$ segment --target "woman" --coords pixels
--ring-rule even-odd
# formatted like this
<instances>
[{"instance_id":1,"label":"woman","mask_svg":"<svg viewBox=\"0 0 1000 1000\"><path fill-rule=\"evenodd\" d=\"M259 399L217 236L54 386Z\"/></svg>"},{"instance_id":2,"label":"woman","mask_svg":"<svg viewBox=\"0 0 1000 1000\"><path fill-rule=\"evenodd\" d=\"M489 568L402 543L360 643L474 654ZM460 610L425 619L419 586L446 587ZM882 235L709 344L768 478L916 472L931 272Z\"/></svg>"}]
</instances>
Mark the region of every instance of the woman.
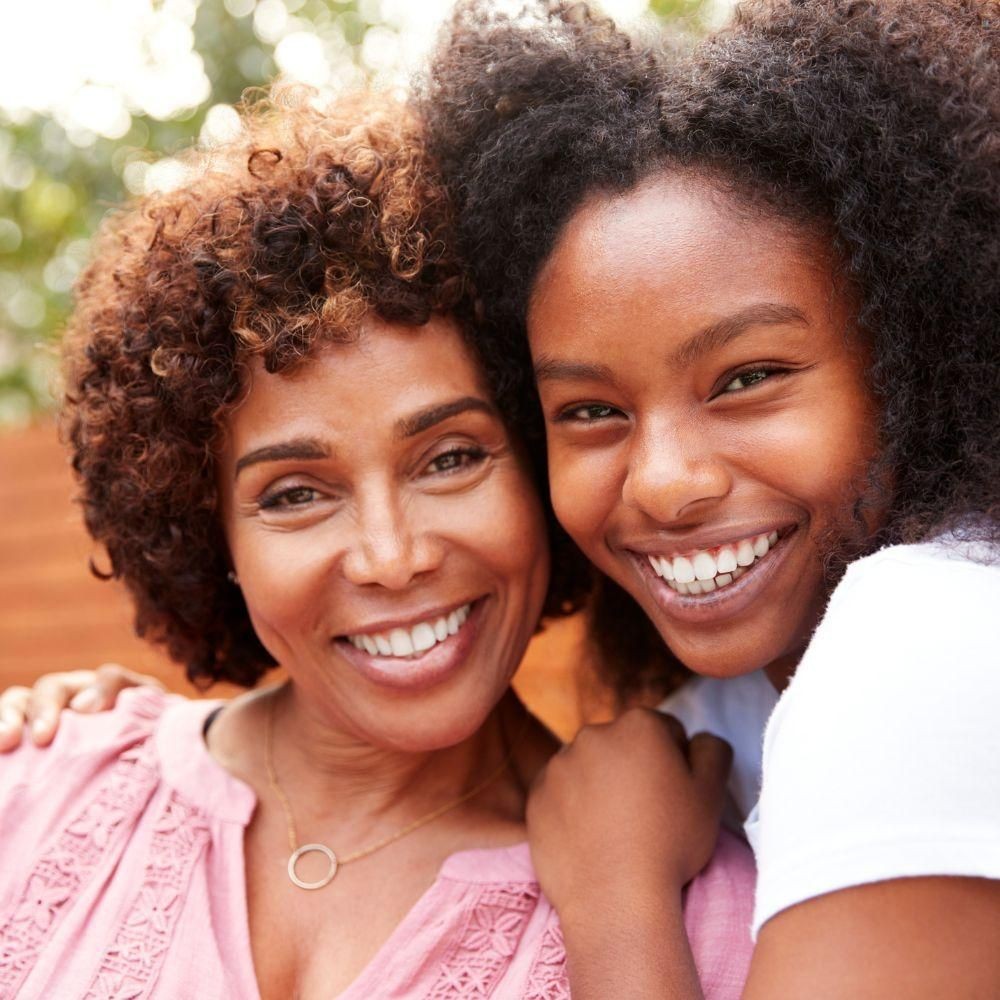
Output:
<instances>
[{"instance_id":1,"label":"woman","mask_svg":"<svg viewBox=\"0 0 1000 1000\"><path fill-rule=\"evenodd\" d=\"M471 339L471 298L451 244L449 207L422 151L415 117L388 100L358 96L319 111L308 93L286 92L246 113L238 140L188 161L189 177L177 190L145 199L109 221L82 282L66 343L67 424L88 527L135 598L139 630L165 645L198 683L224 679L248 685L279 664L288 680L222 705L131 691L106 715L67 719L50 751L24 745L0 766L0 822L5 863L0 869L0 997L566 996L565 957L552 909L540 896L523 839L524 790L556 746L508 692L510 679L544 610L573 606L581 578L549 571L568 557L547 542L545 516L523 448L511 438ZM747 949L739 929L749 876L739 847L725 842L711 874L696 881L687 899L692 936L710 995L735 996L745 971ZM706 742L701 759L721 776L723 757Z\"/></svg>"},{"instance_id":2,"label":"woman","mask_svg":"<svg viewBox=\"0 0 1000 1000\"><path fill-rule=\"evenodd\" d=\"M493 341L530 352L547 439L551 495L558 518L583 551L615 585L596 614L623 693L683 666L705 677L675 702L698 725L721 725L737 746L737 795L748 810L756 798L761 726L779 691L788 687L767 728L759 809L746 827L760 866L754 926L759 932L747 996L995 996L1000 989L1000 798L996 608L1000 605L1000 386L997 382L1000 242L1000 42L995 4L966 0L792 1L744 4L734 25L669 69L575 5L548 5L532 29L479 3L463 4L437 62L427 100L431 138L460 201L464 246L492 319ZM551 764L529 812L534 860L573 948L592 957L573 987L606 996L616 968L643 964L644 939L674 926L684 850L668 833L679 794L650 761L673 759L654 727L629 718L626 732L587 733ZM646 935L613 918L640 886ZM605 848L627 816L649 820L611 860ZM587 901L571 875L600 859L605 866ZM645 993L670 995L651 964ZM534 395L521 357L522 395Z\"/></svg>"}]
</instances>

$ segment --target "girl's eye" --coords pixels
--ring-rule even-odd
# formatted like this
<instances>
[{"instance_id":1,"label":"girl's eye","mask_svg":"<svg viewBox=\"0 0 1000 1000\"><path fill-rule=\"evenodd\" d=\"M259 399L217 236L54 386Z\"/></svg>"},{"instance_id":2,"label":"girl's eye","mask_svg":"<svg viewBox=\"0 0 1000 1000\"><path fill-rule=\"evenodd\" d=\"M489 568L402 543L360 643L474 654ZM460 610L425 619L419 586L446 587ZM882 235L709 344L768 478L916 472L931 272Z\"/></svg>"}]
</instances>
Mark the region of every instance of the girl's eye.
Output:
<instances>
[{"instance_id":1,"label":"girl's eye","mask_svg":"<svg viewBox=\"0 0 1000 1000\"><path fill-rule=\"evenodd\" d=\"M486 458L486 452L481 448L467 447L465 448L454 448L435 457L429 464L428 469L433 473L454 473L480 464Z\"/></svg>"},{"instance_id":2,"label":"girl's eye","mask_svg":"<svg viewBox=\"0 0 1000 1000\"><path fill-rule=\"evenodd\" d=\"M259 501L259 508L281 511L289 511L301 508L313 502L318 497L318 491L313 488L304 486L294 486L263 496Z\"/></svg>"},{"instance_id":3,"label":"girl's eye","mask_svg":"<svg viewBox=\"0 0 1000 1000\"><path fill-rule=\"evenodd\" d=\"M749 388L767 379L784 373L784 369L772 368L757 368L741 372L732 377L723 387L720 393L731 393Z\"/></svg>"},{"instance_id":4,"label":"girl's eye","mask_svg":"<svg viewBox=\"0 0 1000 1000\"><path fill-rule=\"evenodd\" d=\"M564 422L592 423L612 418L620 412L610 405L604 404L584 404L567 409L561 412L557 419Z\"/></svg>"}]
</instances>

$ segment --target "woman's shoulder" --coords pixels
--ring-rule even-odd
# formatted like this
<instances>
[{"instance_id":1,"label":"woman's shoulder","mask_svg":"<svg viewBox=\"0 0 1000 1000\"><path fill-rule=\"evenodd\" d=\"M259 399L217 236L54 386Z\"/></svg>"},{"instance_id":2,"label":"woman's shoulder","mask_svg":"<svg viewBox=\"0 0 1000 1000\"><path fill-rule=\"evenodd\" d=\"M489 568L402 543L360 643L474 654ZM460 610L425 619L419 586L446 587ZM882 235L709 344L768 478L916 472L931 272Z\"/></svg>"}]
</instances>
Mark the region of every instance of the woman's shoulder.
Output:
<instances>
[{"instance_id":1,"label":"woman's shoulder","mask_svg":"<svg viewBox=\"0 0 1000 1000\"><path fill-rule=\"evenodd\" d=\"M150 687L139 687L122 692L112 710L91 714L64 712L52 745L40 749L27 739L15 750L0 759L0 829L6 837L42 838L51 827L93 799L97 789L112 787L123 793L126 786L136 782L153 787L165 779L184 794L185 763L202 747L199 725L213 704L194 701ZM114 807L113 795L106 800L109 808ZM195 804L200 804L201 795L194 795Z\"/></svg>"},{"instance_id":2,"label":"woman's shoulder","mask_svg":"<svg viewBox=\"0 0 1000 1000\"><path fill-rule=\"evenodd\" d=\"M494 944L503 953L512 996L569 997L565 947L557 916L540 889L531 861L529 844L524 842L505 847L468 850L451 856L442 867L442 879L452 882L456 933L461 940L449 943L449 960L480 962ZM752 946L749 934L755 873L752 858L747 846L724 830L709 865L688 887L685 898L685 922L706 997L725 998L738 996L747 974ZM442 913L438 910L434 921L441 921Z\"/></svg>"},{"instance_id":3,"label":"woman's shoulder","mask_svg":"<svg viewBox=\"0 0 1000 1000\"><path fill-rule=\"evenodd\" d=\"M122 692L112 710L89 714L67 711L62 713L59 727L51 745L39 748L27 738L14 750L0 758L0 784L7 786L21 780L33 780L46 774L56 781L77 780L69 775L78 766L86 764L97 769L111 761L126 747L149 738L170 702L179 699L153 687L138 687Z\"/></svg>"}]
</instances>

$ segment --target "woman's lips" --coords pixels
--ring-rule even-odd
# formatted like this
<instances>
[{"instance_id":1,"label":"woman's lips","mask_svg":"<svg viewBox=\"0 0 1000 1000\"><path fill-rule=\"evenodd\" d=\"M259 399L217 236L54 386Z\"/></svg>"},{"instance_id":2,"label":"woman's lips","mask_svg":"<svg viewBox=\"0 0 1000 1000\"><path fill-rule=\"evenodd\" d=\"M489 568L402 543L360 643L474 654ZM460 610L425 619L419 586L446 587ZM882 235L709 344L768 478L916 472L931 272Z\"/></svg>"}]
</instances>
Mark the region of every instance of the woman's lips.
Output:
<instances>
[{"instance_id":1,"label":"woman's lips","mask_svg":"<svg viewBox=\"0 0 1000 1000\"><path fill-rule=\"evenodd\" d=\"M674 619L694 623L709 623L722 620L742 613L755 601L784 563L792 547L797 529L780 531L776 542L768 547L766 554L755 559L751 565L741 568L742 572L726 584L707 593L684 594L675 589L654 570L647 555L632 552L633 560L649 592L663 611Z\"/></svg>"},{"instance_id":2,"label":"woman's lips","mask_svg":"<svg viewBox=\"0 0 1000 1000\"><path fill-rule=\"evenodd\" d=\"M373 655L364 648L359 648L346 637L338 637L335 641L339 654L373 684L402 691L420 691L445 681L462 667L478 635L482 621L485 598L472 601L467 615L456 632L437 642L429 649L406 656L383 655L377 652Z\"/></svg>"}]
</instances>

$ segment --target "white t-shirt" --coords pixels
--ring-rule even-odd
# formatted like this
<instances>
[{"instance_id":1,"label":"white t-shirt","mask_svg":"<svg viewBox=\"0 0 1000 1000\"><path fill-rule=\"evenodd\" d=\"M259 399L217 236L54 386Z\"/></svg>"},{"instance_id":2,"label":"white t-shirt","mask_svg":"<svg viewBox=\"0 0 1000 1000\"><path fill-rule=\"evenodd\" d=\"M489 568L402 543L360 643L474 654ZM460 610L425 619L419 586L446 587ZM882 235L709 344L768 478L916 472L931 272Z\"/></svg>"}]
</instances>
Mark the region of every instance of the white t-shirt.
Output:
<instances>
[{"instance_id":1,"label":"white t-shirt","mask_svg":"<svg viewBox=\"0 0 1000 1000\"><path fill-rule=\"evenodd\" d=\"M768 722L764 743L762 791L758 806L745 825L759 871L753 931L784 908L828 892L875 881L918 875L976 876L1000 880L1000 563L974 562L972 546L945 540L925 544L887 548L849 567L790 684Z\"/></svg>"},{"instance_id":2,"label":"white t-shirt","mask_svg":"<svg viewBox=\"0 0 1000 1000\"><path fill-rule=\"evenodd\" d=\"M824 893L871 882L916 875L974 876L1000 879L1000 561L987 562L985 551L951 539L920 545L890 547L851 565L837 589L788 689L779 700L761 671L730 680L693 679L660 707L680 717L689 734L707 730L728 740L735 749L730 795L744 817L760 787L760 799L744 825L759 867L753 932L780 910Z\"/></svg>"}]
</instances>

